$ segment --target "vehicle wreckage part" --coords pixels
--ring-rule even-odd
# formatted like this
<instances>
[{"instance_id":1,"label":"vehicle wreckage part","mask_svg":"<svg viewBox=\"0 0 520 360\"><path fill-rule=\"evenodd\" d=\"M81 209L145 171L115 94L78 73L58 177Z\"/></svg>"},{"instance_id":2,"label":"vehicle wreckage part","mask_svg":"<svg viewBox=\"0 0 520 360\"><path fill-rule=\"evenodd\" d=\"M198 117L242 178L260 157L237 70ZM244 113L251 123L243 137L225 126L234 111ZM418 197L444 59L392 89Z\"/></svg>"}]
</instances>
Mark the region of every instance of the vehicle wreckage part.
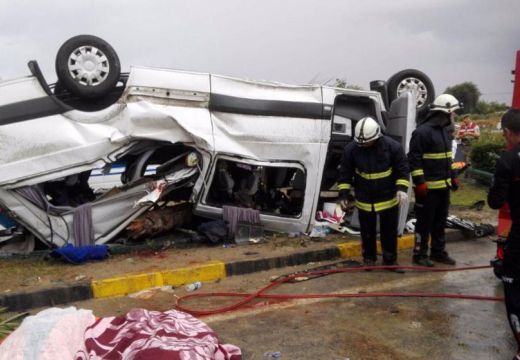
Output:
<instances>
[{"instance_id":1,"label":"vehicle wreckage part","mask_svg":"<svg viewBox=\"0 0 520 360\"><path fill-rule=\"evenodd\" d=\"M421 71L413 69L407 69L399 72L390 77L387 83L388 98L389 104L403 93L407 91L413 91L416 97L417 113L420 113L428 109L430 103L432 103L435 98L435 93L433 84L429 77Z\"/></svg>"},{"instance_id":2,"label":"vehicle wreckage part","mask_svg":"<svg viewBox=\"0 0 520 360\"><path fill-rule=\"evenodd\" d=\"M176 227L187 225L191 222L192 212L192 204L188 203L183 203L177 206L163 208L149 211L134 219L126 228L129 238L133 240L147 236L153 236L171 230Z\"/></svg>"},{"instance_id":3,"label":"vehicle wreckage part","mask_svg":"<svg viewBox=\"0 0 520 360\"><path fill-rule=\"evenodd\" d=\"M383 292L361 293L351 293L343 294L339 293L313 294L266 294L267 291L287 282L290 282L298 278L340 273L357 272L367 270L382 270L401 269L418 271L423 272L441 272L464 271L484 269L490 268L490 266L478 266L455 268L431 268L416 266L402 266L395 265L391 266L373 266L351 267L335 269L330 269L292 274L280 279L276 279L258 291L253 293L243 293L225 292L203 293L190 294L176 299L175 307L179 310L189 313L196 316L211 315L235 310L250 302L255 299L271 299L284 300L299 299L322 298L356 298L379 297L408 297L431 298L459 299L489 301L504 301L503 297L474 295L446 293L404 292ZM244 298L231 305L209 310L201 310L191 309L180 304L187 300L196 297L241 297Z\"/></svg>"},{"instance_id":4,"label":"vehicle wreckage part","mask_svg":"<svg viewBox=\"0 0 520 360\"><path fill-rule=\"evenodd\" d=\"M107 42L100 38L89 35L81 35L70 38L60 48L56 57L56 71L60 84L76 95L91 98L100 97L108 93L111 89L115 87L120 78L120 63L116 52Z\"/></svg>"}]
</instances>

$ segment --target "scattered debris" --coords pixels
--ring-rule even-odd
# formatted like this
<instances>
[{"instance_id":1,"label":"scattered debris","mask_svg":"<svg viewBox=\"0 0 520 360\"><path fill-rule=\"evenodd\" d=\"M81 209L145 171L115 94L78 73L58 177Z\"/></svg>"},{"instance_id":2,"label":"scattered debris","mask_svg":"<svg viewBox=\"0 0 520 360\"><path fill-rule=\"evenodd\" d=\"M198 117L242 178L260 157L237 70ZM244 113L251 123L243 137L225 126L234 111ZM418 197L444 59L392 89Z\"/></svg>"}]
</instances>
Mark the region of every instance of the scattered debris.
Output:
<instances>
[{"instance_id":1,"label":"scattered debris","mask_svg":"<svg viewBox=\"0 0 520 360\"><path fill-rule=\"evenodd\" d=\"M315 226L314 226L310 233L308 235L309 237L314 238L319 238L326 237L330 232L329 228L327 226L317 225Z\"/></svg>"},{"instance_id":2,"label":"scattered debris","mask_svg":"<svg viewBox=\"0 0 520 360\"><path fill-rule=\"evenodd\" d=\"M422 328L422 324L419 322L413 321L410 326L414 329L417 329Z\"/></svg>"},{"instance_id":3,"label":"scattered debris","mask_svg":"<svg viewBox=\"0 0 520 360\"><path fill-rule=\"evenodd\" d=\"M489 224L484 224L482 223L477 225L476 223L466 220L460 218L454 215L448 215L446 223L446 227L449 228L459 229L468 231L473 232L474 236L481 237L491 235L495 233L495 229L493 225ZM413 218L406 222L405 228L406 232L410 233L414 233L417 219Z\"/></svg>"},{"instance_id":4,"label":"scattered debris","mask_svg":"<svg viewBox=\"0 0 520 360\"><path fill-rule=\"evenodd\" d=\"M192 203L182 203L175 206L171 206L149 211L140 216L131 222L126 228L129 238L133 240L147 236L154 236L161 233L172 230L173 228L186 225L191 222L192 212Z\"/></svg>"},{"instance_id":5,"label":"scattered debris","mask_svg":"<svg viewBox=\"0 0 520 360\"><path fill-rule=\"evenodd\" d=\"M202 287L202 283L199 281L192 283L185 286L186 291L191 292L200 289Z\"/></svg>"},{"instance_id":6,"label":"scattered debris","mask_svg":"<svg viewBox=\"0 0 520 360\"><path fill-rule=\"evenodd\" d=\"M198 226L197 230L204 235L213 243L217 243L224 242L228 240L228 228L226 222L223 220L216 220L204 223Z\"/></svg>"},{"instance_id":7,"label":"scattered debris","mask_svg":"<svg viewBox=\"0 0 520 360\"><path fill-rule=\"evenodd\" d=\"M151 289L147 289L134 293L128 294L128 297L135 299L138 299L147 300L153 297L157 289L158 288L149 288Z\"/></svg>"},{"instance_id":8,"label":"scattered debris","mask_svg":"<svg viewBox=\"0 0 520 360\"><path fill-rule=\"evenodd\" d=\"M264 353L264 357L270 358L273 359L280 359L281 357L281 352L279 351L269 351Z\"/></svg>"},{"instance_id":9,"label":"scattered debris","mask_svg":"<svg viewBox=\"0 0 520 360\"><path fill-rule=\"evenodd\" d=\"M259 253L257 252L248 251L244 252L244 255L249 256L255 255L259 255Z\"/></svg>"},{"instance_id":10,"label":"scattered debris","mask_svg":"<svg viewBox=\"0 0 520 360\"><path fill-rule=\"evenodd\" d=\"M66 262L74 264L81 264L88 261L95 260L102 260L106 259L109 255L108 251L108 247L106 244L94 245L90 245L74 246L71 242L61 247L55 249L51 252L51 256L57 259L60 259Z\"/></svg>"},{"instance_id":11,"label":"scattered debris","mask_svg":"<svg viewBox=\"0 0 520 360\"><path fill-rule=\"evenodd\" d=\"M494 234L495 230L493 225L487 224L482 224L478 225L470 221L465 220L458 217L454 215L449 215L446 222L446 226L450 228L456 228L473 232L476 237L481 237Z\"/></svg>"},{"instance_id":12,"label":"scattered debris","mask_svg":"<svg viewBox=\"0 0 520 360\"><path fill-rule=\"evenodd\" d=\"M263 239L264 234L263 227L259 223L243 221L239 221L237 225L236 231L234 234L234 239L235 243L241 245L251 243L255 244L261 242Z\"/></svg>"},{"instance_id":13,"label":"scattered debris","mask_svg":"<svg viewBox=\"0 0 520 360\"><path fill-rule=\"evenodd\" d=\"M34 284L41 283L42 280L40 276L33 276L35 277L30 277L23 280L20 284L22 286L29 286Z\"/></svg>"},{"instance_id":14,"label":"scattered debris","mask_svg":"<svg viewBox=\"0 0 520 360\"><path fill-rule=\"evenodd\" d=\"M167 286L163 286L159 288L160 290L160 291L168 293L174 293L174 289L173 286L165 285Z\"/></svg>"},{"instance_id":15,"label":"scattered debris","mask_svg":"<svg viewBox=\"0 0 520 360\"><path fill-rule=\"evenodd\" d=\"M471 204L470 209L474 209L478 211L481 211L483 209L485 205L485 201L483 200L478 200L480 201L476 201L472 206Z\"/></svg>"}]
</instances>

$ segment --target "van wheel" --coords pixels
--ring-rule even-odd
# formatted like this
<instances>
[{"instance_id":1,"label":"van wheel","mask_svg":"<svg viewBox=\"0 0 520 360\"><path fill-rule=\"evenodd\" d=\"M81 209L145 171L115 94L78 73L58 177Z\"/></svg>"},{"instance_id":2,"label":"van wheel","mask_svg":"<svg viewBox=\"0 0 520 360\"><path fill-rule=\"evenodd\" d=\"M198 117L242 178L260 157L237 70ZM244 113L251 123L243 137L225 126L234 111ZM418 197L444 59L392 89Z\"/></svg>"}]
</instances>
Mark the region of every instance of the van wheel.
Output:
<instances>
[{"instance_id":1,"label":"van wheel","mask_svg":"<svg viewBox=\"0 0 520 360\"><path fill-rule=\"evenodd\" d=\"M399 72L390 77L387 83L388 95L389 104L390 103L401 95L404 91L415 90L417 109L417 113L421 113L427 110L430 104L434 101L435 95L434 87L429 77L421 71L413 69L407 69Z\"/></svg>"},{"instance_id":2,"label":"van wheel","mask_svg":"<svg viewBox=\"0 0 520 360\"><path fill-rule=\"evenodd\" d=\"M115 51L107 42L100 38L89 35L81 35L70 38L62 45L57 53L55 65L59 83L74 94L81 97L94 98L103 96L112 90L119 80L120 74L120 64L119 59Z\"/></svg>"}]
</instances>

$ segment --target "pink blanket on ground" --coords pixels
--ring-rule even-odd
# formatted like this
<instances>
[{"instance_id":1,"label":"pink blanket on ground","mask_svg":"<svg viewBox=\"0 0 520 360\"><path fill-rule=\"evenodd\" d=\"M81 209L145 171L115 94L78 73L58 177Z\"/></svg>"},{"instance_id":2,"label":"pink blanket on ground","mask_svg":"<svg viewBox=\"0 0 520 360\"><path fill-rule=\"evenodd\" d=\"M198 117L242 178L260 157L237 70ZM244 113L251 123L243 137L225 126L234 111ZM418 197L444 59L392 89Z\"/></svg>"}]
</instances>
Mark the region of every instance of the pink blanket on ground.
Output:
<instances>
[{"instance_id":1,"label":"pink blanket on ground","mask_svg":"<svg viewBox=\"0 0 520 360\"><path fill-rule=\"evenodd\" d=\"M215 360L241 360L241 350L233 345L221 344L216 333L203 322L188 314L174 310L163 312L134 309L124 316L119 317L95 318L90 310L77 310L72 307L67 309L51 308L29 317L0 345L0 360L49 359L55 360L64 359L90 360L105 359L124 359Z\"/></svg>"},{"instance_id":2,"label":"pink blanket on ground","mask_svg":"<svg viewBox=\"0 0 520 360\"><path fill-rule=\"evenodd\" d=\"M76 359L130 359L207 360L211 359L220 360L241 360L241 351L237 346L220 344L216 333L211 330L205 323L188 314L174 310L164 312L150 311L142 309L136 309L131 311L124 317L101 318L86 329L85 337L86 352L78 352Z\"/></svg>"}]
</instances>

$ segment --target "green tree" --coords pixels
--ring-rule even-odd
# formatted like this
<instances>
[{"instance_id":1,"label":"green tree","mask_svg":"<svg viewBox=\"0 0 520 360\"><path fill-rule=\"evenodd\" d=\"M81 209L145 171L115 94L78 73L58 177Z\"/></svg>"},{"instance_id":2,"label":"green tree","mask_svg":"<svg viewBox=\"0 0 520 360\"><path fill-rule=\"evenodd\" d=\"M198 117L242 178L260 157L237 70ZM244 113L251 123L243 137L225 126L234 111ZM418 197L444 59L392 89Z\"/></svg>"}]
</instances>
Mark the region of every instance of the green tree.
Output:
<instances>
[{"instance_id":1,"label":"green tree","mask_svg":"<svg viewBox=\"0 0 520 360\"><path fill-rule=\"evenodd\" d=\"M348 89L357 90L364 90L362 87L354 84L348 84L346 80L347 79L336 78L336 80L334 86L335 87Z\"/></svg>"},{"instance_id":2,"label":"green tree","mask_svg":"<svg viewBox=\"0 0 520 360\"><path fill-rule=\"evenodd\" d=\"M492 114L494 113L506 111L509 107L507 104L503 103L499 103L495 101L488 102L484 101L478 101L475 109L475 113L483 115Z\"/></svg>"},{"instance_id":3,"label":"green tree","mask_svg":"<svg viewBox=\"0 0 520 360\"><path fill-rule=\"evenodd\" d=\"M463 103L463 113L474 113L480 98L481 93L476 84L472 82L466 82L458 84L446 88L445 92L454 96L461 102Z\"/></svg>"}]
</instances>

